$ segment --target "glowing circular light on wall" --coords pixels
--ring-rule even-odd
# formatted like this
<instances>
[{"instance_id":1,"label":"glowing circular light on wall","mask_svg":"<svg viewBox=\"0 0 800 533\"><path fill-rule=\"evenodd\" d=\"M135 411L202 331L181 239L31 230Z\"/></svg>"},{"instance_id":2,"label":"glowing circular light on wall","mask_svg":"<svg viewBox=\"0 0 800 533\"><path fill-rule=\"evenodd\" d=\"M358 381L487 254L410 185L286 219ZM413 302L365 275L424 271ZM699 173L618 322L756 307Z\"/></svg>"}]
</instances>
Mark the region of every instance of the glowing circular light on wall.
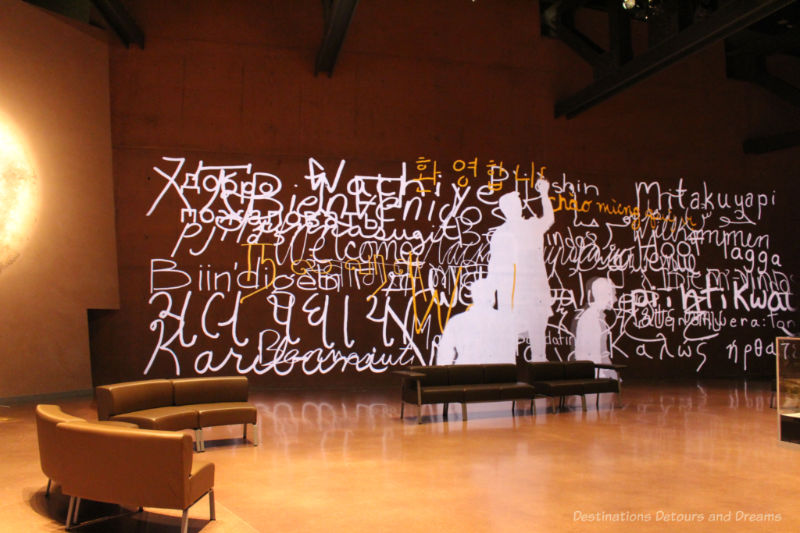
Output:
<instances>
[{"instance_id":1,"label":"glowing circular light on wall","mask_svg":"<svg viewBox=\"0 0 800 533\"><path fill-rule=\"evenodd\" d=\"M0 271L16 260L19 256L29 236L36 216L37 194L37 178L22 146L10 128L0 122Z\"/></svg>"}]
</instances>

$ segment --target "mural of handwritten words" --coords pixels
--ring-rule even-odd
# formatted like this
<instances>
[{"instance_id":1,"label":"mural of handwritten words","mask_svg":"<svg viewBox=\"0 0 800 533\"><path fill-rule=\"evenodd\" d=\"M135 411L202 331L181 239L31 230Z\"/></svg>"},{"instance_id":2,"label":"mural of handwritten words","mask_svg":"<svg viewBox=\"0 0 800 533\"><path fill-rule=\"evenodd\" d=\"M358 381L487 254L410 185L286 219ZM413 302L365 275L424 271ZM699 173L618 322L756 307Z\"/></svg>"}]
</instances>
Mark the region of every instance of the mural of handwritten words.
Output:
<instances>
[{"instance_id":1,"label":"mural of handwritten words","mask_svg":"<svg viewBox=\"0 0 800 533\"><path fill-rule=\"evenodd\" d=\"M421 156L386 173L359 174L344 160L322 163L311 157L289 176L247 164L217 166L205 161L163 156L150 175L152 199L146 220L162 229L163 250L150 249L148 306L152 351L140 369L146 375L156 364L178 375L215 373L274 374L379 373L400 365L514 361L518 352L529 360L583 358L607 360L654 372L677 364L691 372L744 373L774 366L774 337L797 334L794 249L785 247L774 233L789 209L788 200L774 189L731 192L705 181L633 181L604 185L551 173L531 162L509 164L474 158L447 161Z\"/></svg>"}]
</instances>

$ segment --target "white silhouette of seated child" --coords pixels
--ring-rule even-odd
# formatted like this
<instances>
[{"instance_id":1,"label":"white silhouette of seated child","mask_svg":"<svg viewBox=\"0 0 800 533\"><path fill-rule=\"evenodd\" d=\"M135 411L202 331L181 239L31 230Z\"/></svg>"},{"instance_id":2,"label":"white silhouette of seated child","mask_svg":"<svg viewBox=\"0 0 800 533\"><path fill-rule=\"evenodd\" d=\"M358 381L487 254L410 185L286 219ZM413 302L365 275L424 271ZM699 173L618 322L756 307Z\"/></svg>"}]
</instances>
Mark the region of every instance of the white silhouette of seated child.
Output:
<instances>
[{"instance_id":1,"label":"white silhouette of seated child","mask_svg":"<svg viewBox=\"0 0 800 533\"><path fill-rule=\"evenodd\" d=\"M495 292L485 278L474 281L470 288L472 304L467 310L451 317L444 329L438 347L438 364L462 364L515 363L517 351L517 333L514 326L514 322L509 312L495 309Z\"/></svg>"},{"instance_id":2,"label":"white silhouette of seated child","mask_svg":"<svg viewBox=\"0 0 800 533\"><path fill-rule=\"evenodd\" d=\"M575 334L575 359L580 360L588 360L600 364L612 364L609 339L610 328L605 318L605 312L613 307L615 300L615 289L612 283L606 278L597 278L590 283L590 294L591 300L586 308L581 313L578 319ZM604 377L615 378L617 373L613 370L607 369L601 369L598 373L598 377Z\"/></svg>"}]
</instances>

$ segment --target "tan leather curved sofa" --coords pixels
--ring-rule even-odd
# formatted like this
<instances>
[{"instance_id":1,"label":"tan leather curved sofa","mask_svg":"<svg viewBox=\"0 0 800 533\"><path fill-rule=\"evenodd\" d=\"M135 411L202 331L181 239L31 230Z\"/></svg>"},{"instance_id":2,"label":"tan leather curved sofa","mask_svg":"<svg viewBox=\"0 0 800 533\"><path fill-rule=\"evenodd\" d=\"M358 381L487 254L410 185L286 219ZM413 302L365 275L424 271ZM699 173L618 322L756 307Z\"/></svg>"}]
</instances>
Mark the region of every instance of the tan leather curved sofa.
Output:
<instances>
[{"instance_id":1,"label":"tan leather curved sofa","mask_svg":"<svg viewBox=\"0 0 800 533\"><path fill-rule=\"evenodd\" d=\"M178 432L139 429L125 425L90 422L65 414L56 406L37 406L37 427L42 468L48 477L61 485L63 494L71 496L65 525L69 528L76 524L81 498L141 508L145 506L183 510L181 532L186 533L188 526L188 509L208 493L211 519L215 519L213 492L214 478L214 463L194 462L191 436Z\"/></svg>"},{"instance_id":2,"label":"tan leather curved sofa","mask_svg":"<svg viewBox=\"0 0 800 533\"><path fill-rule=\"evenodd\" d=\"M243 424L243 438L247 439L247 424L252 425L252 442L258 446L257 409L248 401L248 382L246 377L203 377L199 378L160 379L126 382L96 387L98 419L135 423L139 428L165 430L194 429L197 451L205 451L202 428L222 425Z\"/></svg>"},{"instance_id":3,"label":"tan leather curved sofa","mask_svg":"<svg viewBox=\"0 0 800 533\"><path fill-rule=\"evenodd\" d=\"M59 483L61 468L64 462L61 449L57 444L55 434L56 426L63 422L88 422L82 418L65 413L58 405L41 404L36 406L35 419L42 472L49 478L45 496L49 496L50 491L53 480ZM131 428L137 428L135 424L123 422L103 422L106 424Z\"/></svg>"},{"instance_id":4,"label":"tan leather curved sofa","mask_svg":"<svg viewBox=\"0 0 800 533\"><path fill-rule=\"evenodd\" d=\"M61 451L57 443L55 431L58 424L62 422L79 422L85 420L63 412L58 405L37 405L36 409L35 418L40 460L41 468L48 480L46 495L49 495L52 482L60 483L63 460L61 456Z\"/></svg>"}]
</instances>

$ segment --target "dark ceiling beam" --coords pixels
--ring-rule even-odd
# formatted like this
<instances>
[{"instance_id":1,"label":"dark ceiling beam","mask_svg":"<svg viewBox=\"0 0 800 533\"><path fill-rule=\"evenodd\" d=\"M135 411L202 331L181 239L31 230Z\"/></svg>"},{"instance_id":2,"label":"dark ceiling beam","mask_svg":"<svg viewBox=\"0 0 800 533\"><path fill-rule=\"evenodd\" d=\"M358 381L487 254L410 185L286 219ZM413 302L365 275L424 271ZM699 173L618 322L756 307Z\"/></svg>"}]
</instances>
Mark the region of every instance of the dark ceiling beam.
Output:
<instances>
[{"instance_id":1,"label":"dark ceiling beam","mask_svg":"<svg viewBox=\"0 0 800 533\"><path fill-rule=\"evenodd\" d=\"M606 51L586 36L572 27L561 24L558 28L558 37L563 42L585 61L596 68L602 65Z\"/></svg>"},{"instance_id":2,"label":"dark ceiling beam","mask_svg":"<svg viewBox=\"0 0 800 533\"><path fill-rule=\"evenodd\" d=\"M743 142L743 152L750 154L760 154L793 147L800 146L800 131L794 131L785 133L761 137L757 137L748 139Z\"/></svg>"},{"instance_id":3,"label":"dark ceiling beam","mask_svg":"<svg viewBox=\"0 0 800 533\"><path fill-rule=\"evenodd\" d=\"M542 33L549 37L558 38L558 27L561 25L574 26L573 14L576 9L587 4L587 0L540 0Z\"/></svg>"},{"instance_id":4,"label":"dark ceiling beam","mask_svg":"<svg viewBox=\"0 0 800 533\"><path fill-rule=\"evenodd\" d=\"M787 31L778 35L766 35L750 30L746 30L729 39L726 40L726 55L729 57L743 55L768 55L780 53L796 54L800 47L800 31L791 32Z\"/></svg>"},{"instance_id":5,"label":"dark ceiling beam","mask_svg":"<svg viewBox=\"0 0 800 533\"><path fill-rule=\"evenodd\" d=\"M355 10L358 0L323 0L325 23L324 36L316 57L315 68L315 76L320 72L327 72L331 76Z\"/></svg>"},{"instance_id":6,"label":"dark ceiling beam","mask_svg":"<svg viewBox=\"0 0 800 533\"><path fill-rule=\"evenodd\" d=\"M631 60L633 56L631 36L631 19L623 8L621 0L607 0L607 7L608 11L610 54L612 64L617 67L621 66Z\"/></svg>"},{"instance_id":7,"label":"dark ceiling beam","mask_svg":"<svg viewBox=\"0 0 800 533\"><path fill-rule=\"evenodd\" d=\"M800 107L800 88L769 72L767 61L769 55L781 53L790 53L799 45L800 37L796 32L787 32L777 35L773 35L747 30L728 38L725 43L726 55L726 73L729 78L756 84L796 107ZM800 145L800 130L784 133L747 139L742 146L744 152L748 154L761 154Z\"/></svg>"},{"instance_id":8,"label":"dark ceiling beam","mask_svg":"<svg viewBox=\"0 0 800 533\"><path fill-rule=\"evenodd\" d=\"M91 0L92 3L127 48L133 43L144 49L145 36L144 33L119 0Z\"/></svg>"},{"instance_id":9,"label":"dark ceiling beam","mask_svg":"<svg viewBox=\"0 0 800 533\"><path fill-rule=\"evenodd\" d=\"M786 6L791 4L796 0L730 0L705 19L695 23L642 54L573 95L555 104L555 117L564 116L571 118L632 85L710 44L720 40L741 30Z\"/></svg>"},{"instance_id":10,"label":"dark ceiling beam","mask_svg":"<svg viewBox=\"0 0 800 533\"><path fill-rule=\"evenodd\" d=\"M624 53L625 46L624 41L626 36L623 25L615 24L618 20L609 20L609 31L611 35L612 50L607 51L575 27L574 14L577 8L586 6L586 0L559 0L543 10L543 33L550 37L559 39L581 58L592 66L595 78L601 77L608 69L618 66L617 60L621 58ZM616 0L606 0L610 9L619 4L620 11L622 8L621 3ZM629 17L625 14L625 21L629 23ZM617 49L615 39L619 41ZM628 44L630 44L628 31Z\"/></svg>"}]
</instances>

